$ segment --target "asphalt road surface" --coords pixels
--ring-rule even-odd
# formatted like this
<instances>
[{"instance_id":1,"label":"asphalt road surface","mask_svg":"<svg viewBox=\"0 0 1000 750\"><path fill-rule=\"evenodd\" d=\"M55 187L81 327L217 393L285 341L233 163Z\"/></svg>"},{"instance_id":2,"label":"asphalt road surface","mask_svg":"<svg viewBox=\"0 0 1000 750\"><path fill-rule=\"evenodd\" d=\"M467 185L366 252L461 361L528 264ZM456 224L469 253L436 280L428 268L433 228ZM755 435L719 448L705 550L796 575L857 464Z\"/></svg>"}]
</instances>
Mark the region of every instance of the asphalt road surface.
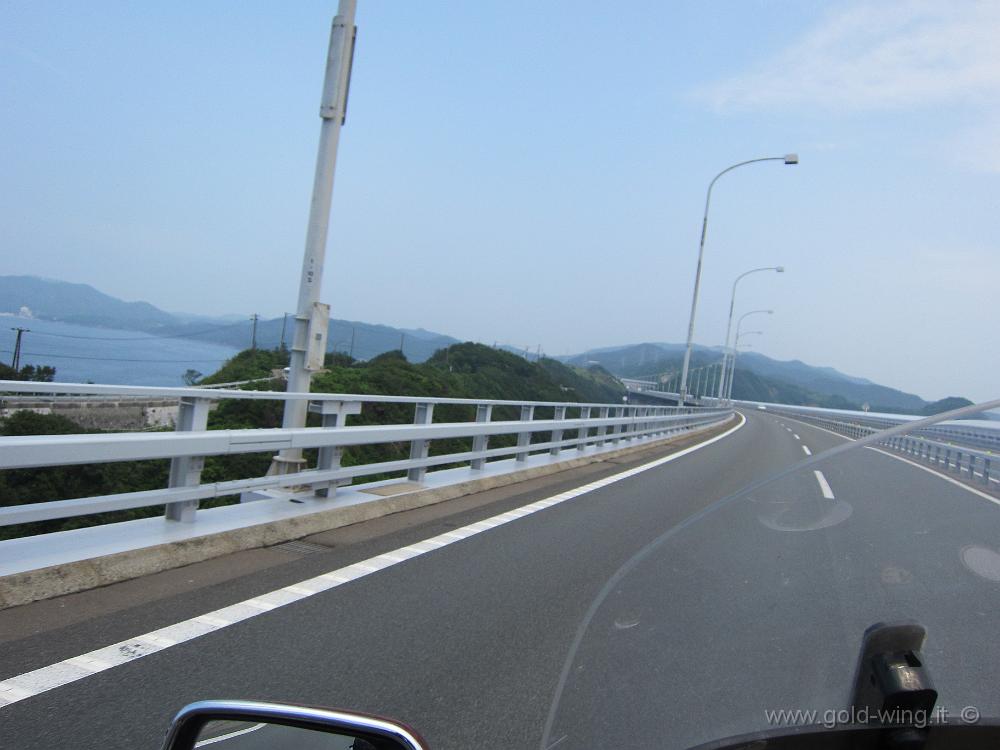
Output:
<instances>
[{"instance_id":1,"label":"asphalt road surface","mask_svg":"<svg viewBox=\"0 0 1000 750\"><path fill-rule=\"evenodd\" d=\"M994 501L886 454L863 448L811 465L692 521L701 511L753 482L845 442L828 432L770 414L753 412L742 428L701 449L611 482L611 477L666 454L606 463L462 501L426 514L373 522L309 539L315 547L275 564L282 551L256 551L113 587L0 612L0 682L385 553L391 560L332 588L0 708L0 746L15 748L157 748L173 712L188 702L212 698L245 698L324 705L390 716L417 728L433 748L538 748L548 725L547 744L560 747L684 747L721 736L768 728L767 710L845 708L863 628L879 620L917 619L930 631L924 656L948 711L974 706L985 717L1000 715L1000 694L993 688L1000 652L993 644L1000 603L1000 509ZM391 552L442 534L445 539L411 557ZM516 510L553 496L558 501L517 518ZM510 512L501 523L462 528ZM580 495L573 488L599 483Z\"/></svg>"}]
</instances>

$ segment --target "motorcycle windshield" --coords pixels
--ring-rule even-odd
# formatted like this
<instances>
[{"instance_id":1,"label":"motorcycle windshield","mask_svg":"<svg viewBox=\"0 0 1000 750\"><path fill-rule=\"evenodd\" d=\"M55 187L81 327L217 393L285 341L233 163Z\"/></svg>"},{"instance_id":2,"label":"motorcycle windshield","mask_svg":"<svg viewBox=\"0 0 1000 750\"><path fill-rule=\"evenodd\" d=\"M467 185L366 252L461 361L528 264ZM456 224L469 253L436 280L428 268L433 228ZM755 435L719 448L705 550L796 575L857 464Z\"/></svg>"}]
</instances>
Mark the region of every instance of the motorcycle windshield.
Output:
<instances>
[{"instance_id":1,"label":"motorcycle windshield","mask_svg":"<svg viewBox=\"0 0 1000 750\"><path fill-rule=\"evenodd\" d=\"M876 622L916 621L928 631L922 658L939 696L933 713L916 721L974 724L1000 715L1000 693L994 686L1000 663L996 632L1000 601L1000 512L996 479L989 475L988 450L967 469L969 451L955 443L934 439L941 449L907 444L908 435L927 434L927 420L909 433L873 435L871 428L857 427L866 437L809 457L805 448L802 462L718 502L666 532L636 554L608 580L582 620L568 653L548 715L542 748L650 747L682 749L728 736L809 725L832 727L876 721L850 710L863 635ZM809 415L773 412L753 414L795 434L821 424ZM884 721L908 721L907 717L885 716Z\"/></svg>"}]
</instances>

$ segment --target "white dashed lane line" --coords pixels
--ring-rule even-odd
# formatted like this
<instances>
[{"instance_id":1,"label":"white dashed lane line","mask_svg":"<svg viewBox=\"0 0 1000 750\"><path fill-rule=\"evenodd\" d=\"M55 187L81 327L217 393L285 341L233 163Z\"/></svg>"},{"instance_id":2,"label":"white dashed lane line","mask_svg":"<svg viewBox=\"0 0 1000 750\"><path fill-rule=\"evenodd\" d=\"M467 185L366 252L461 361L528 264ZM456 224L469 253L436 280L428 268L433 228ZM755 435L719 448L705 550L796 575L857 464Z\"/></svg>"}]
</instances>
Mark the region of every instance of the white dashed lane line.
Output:
<instances>
[{"instance_id":1,"label":"white dashed lane line","mask_svg":"<svg viewBox=\"0 0 1000 750\"><path fill-rule=\"evenodd\" d=\"M802 444L802 449L804 453L808 456L812 455L811 451L810 450L807 446L803 445Z\"/></svg>"},{"instance_id":2,"label":"white dashed lane line","mask_svg":"<svg viewBox=\"0 0 1000 750\"><path fill-rule=\"evenodd\" d=\"M834 495L830 486L822 472L819 470L814 470L814 474L819 485L824 498L829 499L835 499Z\"/></svg>"}]
</instances>

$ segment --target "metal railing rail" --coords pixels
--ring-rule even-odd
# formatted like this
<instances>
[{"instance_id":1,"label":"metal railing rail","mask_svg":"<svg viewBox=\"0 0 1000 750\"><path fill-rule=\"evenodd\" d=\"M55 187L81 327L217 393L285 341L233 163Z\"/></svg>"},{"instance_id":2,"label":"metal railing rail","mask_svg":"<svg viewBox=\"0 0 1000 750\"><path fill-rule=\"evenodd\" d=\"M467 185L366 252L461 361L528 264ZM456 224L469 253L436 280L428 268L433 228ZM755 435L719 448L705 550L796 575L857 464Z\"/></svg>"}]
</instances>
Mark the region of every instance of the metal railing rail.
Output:
<instances>
[{"instance_id":1,"label":"metal railing rail","mask_svg":"<svg viewBox=\"0 0 1000 750\"><path fill-rule=\"evenodd\" d=\"M732 410L696 410L665 406L515 401L247 391L208 391L192 388L142 388L119 386L14 383L0 380L0 391L34 392L40 385L47 392L122 394L140 391L145 397L175 395L180 399L180 412L175 432L105 433L0 437L0 470L160 459L171 459L168 486L161 489L64 500L53 500L0 508L0 526L160 505L165 505L168 520L193 522L200 500L245 492L303 487L320 496L334 495L337 486L359 477L405 471L409 480L419 482L430 467L468 463L473 474L485 470L490 459L514 456L516 463L524 463L532 453L545 453L557 460L571 460L587 450L712 426L729 419ZM321 415L321 428L207 430L208 406L221 398L249 399L309 399L311 410ZM317 468L291 473L211 483L200 482L205 457L277 451L286 448L319 448ZM410 443L409 459L341 467L342 451L349 446ZM415 420L408 424L348 426L347 416L360 414L365 404L413 404ZM435 404L464 404L476 407L474 421L434 423L432 417ZM429 456L432 440L470 438L472 450ZM521 409L518 420L491 421L493 406L515 406ZM489 448L490 437L517 435L516 445ZM553 407L553 419L535 419L535 407ZM532 443L533 435L548 433L546 440ZM568 417L570 408L579 412L579 416Z\"/></svg>"},{"instance_id":2,"label":"metal railing rail","mask_svg":"<svg viewBox=\"0 0 1000 750\"><path fill-rule=\"evenodd\" d=\"M231 390L193 387L126 386L120 385L51 383L0 380L0 400L7 393L26 393L30 394L135 396L151 398L193 398L213 400L231 399L250 400L267 400L347 401L361 403L389 403L416 404L420 403L513 406L527 405L553 407L563 406L576 407L595 407L618 406L613 404L546 401L532 401L438 397L372 395L368 394L301 393L278 391Z\"/></svg>"},{"instance_id":3,"label":"metal railing rail","mask_svg":"<svg viewBox=\"0 0 1000 750\"><path fill-rule=\"evenodd\" d=\"M995 491L1000 480L992 475L991 471L1000 458L996 452L981 449L960 443L944 441L924 433L932 433L935 428L943 425L935 425L919 433L893 436L880 441L878 445L905 455L914 460L929 464L955 474L959 477ZM792 417L854 439L859 439L910 420L903 418L896 420L881 414L863 422L854 413L844 412L839 415L828 409L825 414L814 408L771 405L769 409L774 413ZM984 426L976 430L959 426L959 434L977 434L990 429ZM955 433L945 428L942 433L948 435ZM949 427L952 423L941 423Z\"/></svg>"},{"instance_id":4,"label":"metal railing rail","mask_svg":"<svg viewBox=\"0 0 1000 750\"><path fill-rule=\"evenodd\" d=\"M946 442L961 444L965 446L1000 454L1000 421L981 419L958 419L941 422L915 432L923 437ZM876 429L885 429L925 418L920 416L865 412L769 403L764 405L769 411L794 413L821 419L826 419L834 423L848 423L866 426ZM759 404L756 402L737 402L752 409Z\"/></svg>"}]
</instances>

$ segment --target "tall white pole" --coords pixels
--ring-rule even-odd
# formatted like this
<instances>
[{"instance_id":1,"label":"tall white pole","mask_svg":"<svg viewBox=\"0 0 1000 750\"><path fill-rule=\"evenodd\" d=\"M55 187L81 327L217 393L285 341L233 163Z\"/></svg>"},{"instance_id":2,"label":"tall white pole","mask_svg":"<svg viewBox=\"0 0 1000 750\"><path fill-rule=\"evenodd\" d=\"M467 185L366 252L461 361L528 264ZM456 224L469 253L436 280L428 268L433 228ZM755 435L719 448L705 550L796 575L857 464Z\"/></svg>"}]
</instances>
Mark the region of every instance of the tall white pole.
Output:
<instances>
[{"instance_id":1,"label":"tall white pole","mask_svg":"<svg viewBox=\"0 0 1000 750\"><path fill-rule=\"evenodd\" d=\"M712 190L716 181L723 175L739 167L759 162L780 160L789 165L798 164L798 156L794 154L788 154L781 157L768 157L753 159L738 163L724 169L713 178L707 190L699 248L695 279L685 352L683 363L679 393L679 405L683 405L687 390L687 384L689 364L692 351L695 320L699 291L705 241L707 232L707 224Z\"/></svg>"},{"instance_id":2,"label":"tall white pole","mask_svg":"<svg viewBox=\"0 0 1000 750\"><path fill-rule=\"evenodd\" d=\"M738 346L741 335L741 328L743 320L748 317L755 314L773 314L773 310L763 309L758 310L753 310L743 314L738 320L736 334L731 354L731 362L728 379L726 399L731 401L731 396L733 388L733 383L735 375L735 364ZM762 333L758 331L753 333Z\"/></svg>"},{"instance_id":3,"label":"tall white pole","mask_svg":"<svg viewBox=\"0 0 1000 750\"><path fill-rule=\"evenodd\" d=\"M333 19L320 109L321 127L314 181L290 355L290 365L286 391L291 392L309 392L312 372L322 367L322 357L325 349L327 317L318 307L321 287L340 130L345 118L356 29L354 23L357 0L340 0L337 16ZM301 449L285 449L274 458L270 473L287 473L299 470L304 462ZM308 405L306 400L286 400L282 426L286 428L299 428L305 425ZM322 344L322 351L313 351L309 362L310 343L314 349ZM318 354L319 366L315 361Z\"/></svg>"},{"instance_id":4,"label":"tall white pole","mask_svg":"<svg viewBox=\"0 0 1000 750\"><path fill-rule=\"evenodd\" d=\"M775 267L764 267L752 269L739 275L733 282L726 334L724 342L723 353L723 376L720 380L718 391L718 397L722 400L726 391L726 374L727 368L725 366L730 355L730 340L735 304L735 297L737 289L737 284L745 277L754 273L772 270L782 274L785 270L783 266L777 266Z\"/></svg>"}]
</instances>

